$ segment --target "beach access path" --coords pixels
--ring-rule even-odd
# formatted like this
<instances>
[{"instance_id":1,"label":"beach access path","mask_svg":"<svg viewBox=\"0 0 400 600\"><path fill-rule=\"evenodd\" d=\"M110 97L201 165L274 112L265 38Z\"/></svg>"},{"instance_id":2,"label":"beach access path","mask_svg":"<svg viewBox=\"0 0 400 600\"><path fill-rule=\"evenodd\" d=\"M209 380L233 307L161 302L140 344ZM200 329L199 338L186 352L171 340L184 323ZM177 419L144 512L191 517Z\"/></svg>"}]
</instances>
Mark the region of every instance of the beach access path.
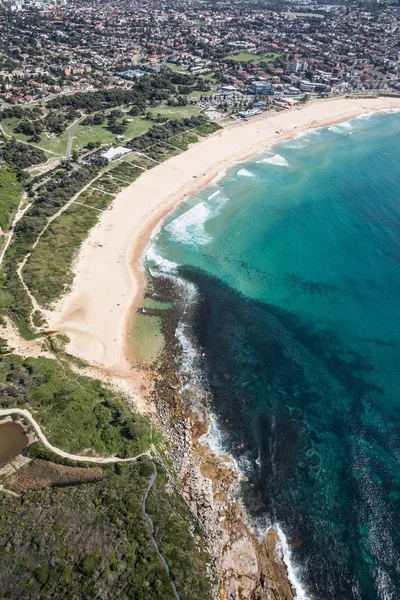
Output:
<instances>
[{"instance_id":1,"label":"beach access path","mask_svg":"<svg viewBox=\"0 0 400 600\"><path fill-rule=\"evenodd\" d=\"M104 464L130 462L136 462L139 458L144 457L150 458L151 456L149 452L144 452L139 454L134 457L125 458L113 457L94 457L83 455L77 455L66 452L52 445L46 438L37 422L28 410L24 409L12 408L14 409L0 409L0 418L11 415L17 415L28 420L33 427L39 439L43 444L47 448L60 457L72 460L100 464Z\"/></svg>"},{"instance_id":2,"label":"beach access path","mask_svg":"<svg viewBox=\"0 0 400 600\"><path fill-rule=\"evenodd\" d=\"M222 130L192 146L188 150L145 172L133 183L117 195L110 209L104 212L82 246L76 261L74 281L70 292L59 301L46 315L50 330L66 333L70 340L67 349L69 353L105 371L112 376L131 378L133 374L129 354L129 330L132 313L139 305L144 284L144 273L140 263L140 258L156 226L173 208L179 201L200 190L235 161L243 160L272 145L314 128L326 126L379 110L400 109L400 98L381 97L368 99L362 98L347 99L343 98L312 101L300 107L281 112L268 112L247 122L236 121Z\"/></svg>"}]
</instances>

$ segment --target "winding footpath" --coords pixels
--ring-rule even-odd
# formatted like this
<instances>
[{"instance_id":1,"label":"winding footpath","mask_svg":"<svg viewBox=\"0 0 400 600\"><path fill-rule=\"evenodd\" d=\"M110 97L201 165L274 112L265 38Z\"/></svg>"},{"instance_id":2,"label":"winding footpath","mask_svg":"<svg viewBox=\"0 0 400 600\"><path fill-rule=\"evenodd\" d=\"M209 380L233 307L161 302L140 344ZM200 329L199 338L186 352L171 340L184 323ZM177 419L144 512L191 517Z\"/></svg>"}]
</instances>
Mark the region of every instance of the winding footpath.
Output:
<instances>
[{"instance_id":1,"label":"winding footpath","mask_svg":"<svg viewBox=\"0 0 400 600\"><path fill-rule=\"evenodd\" d=\"M167 562L165 559L158 546L155 535L155 529L154 524L151 517L146 511L146 502L151 489L155 482L158 474L157 468L155 463L152 459L151 461L154 471L150 478L148 486L144 496L142 506L144 515L146 519L150 525L151 529L151 537L153 545L165 569L171 584L173 591L176 600L181 600L176 587L174 580Z\"/></svg>"},{"instance_id":2,"label":"winding footpath","mask_svg":"<svg viewBox=\"0 0 400 600\"><path fill-rule=\"evenodd\" d=\"M39 425L27 409L10 408L12 409L0 409L0 418L12 415L18 415L28 420L35 430L38 437L44 446L59 456L76 461L90 462L99 464L136 462L141 457L146 456L151 462L154 471L150 478L143 500L142 505L143 513L151 529L151 539L158 556L164 567L169 579L176 600L181 600L168 564L160 550L156 539L154 524L151 517L146 511L146 504L150 491L156 480L158 473L156 465L149 452L142 453L134 457L126 458L110 457L106 458L98 457L90 457L82 455L76 455L68 453L50 444L44 435ZM0 490L8 493L15 494L2 486L0 486Z\"/></svg>"},{"instance_id":3,"label":"winding footpath","mask_svg":"<svg viewBox=\"0 0 400 600\"><path fill-rule=\"evenodd\" d=\"M33 417L28 410L24 409L12 408L14 409L0 409L0 417L7 416L15 414L24 417L30 422L43 445L54 453L61 457L76 461L81 461L102 464L131 462L135 462L140 458L145 456L149 458L151 457L150 452L144 452L133 457L126 458L112 457L93 457L68 453L52 445L46 438L37 422Z\"/></svg>"}]
</instances>

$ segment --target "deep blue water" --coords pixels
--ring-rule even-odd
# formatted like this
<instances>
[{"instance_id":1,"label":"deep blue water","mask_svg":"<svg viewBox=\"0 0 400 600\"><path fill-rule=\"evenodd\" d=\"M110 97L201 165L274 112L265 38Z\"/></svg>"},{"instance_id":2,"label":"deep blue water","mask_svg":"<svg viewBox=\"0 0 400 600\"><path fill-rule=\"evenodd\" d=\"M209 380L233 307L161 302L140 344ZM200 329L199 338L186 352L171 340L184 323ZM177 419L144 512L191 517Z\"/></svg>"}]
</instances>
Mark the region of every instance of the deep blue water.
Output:
<instances>
[{"instance_id":1,"label":"deep blue water","mask_svg":"<svg viewBox=\"0 0 400 600\"><path fill-rule=\"evenodd\" d=\"M243 486L243 496L249 512L258 524L278 523L292 546L291 557L307 597L321 600L356 599L400 599L400 113L356 119L341 125L322 129L260 153L250 161L238 165L195 198L191 198L170 217L148 256L150 267L177 274L196 286L198 298L185 318L187 333L203 354L202 365L213 398L212 403L224 445L241 464L249 479Z\"/></svg>"}]
</instances>

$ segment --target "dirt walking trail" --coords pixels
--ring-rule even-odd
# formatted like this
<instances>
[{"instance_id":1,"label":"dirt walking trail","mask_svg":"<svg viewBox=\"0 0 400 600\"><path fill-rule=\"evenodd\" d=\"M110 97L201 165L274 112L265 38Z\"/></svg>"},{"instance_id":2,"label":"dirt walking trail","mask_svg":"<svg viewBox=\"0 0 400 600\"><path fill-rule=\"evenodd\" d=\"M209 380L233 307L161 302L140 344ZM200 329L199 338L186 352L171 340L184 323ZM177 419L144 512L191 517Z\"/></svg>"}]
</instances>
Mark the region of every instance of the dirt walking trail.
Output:
<instances>
[{"instance_id":1,"label":"dirt walking trail","mask_svg":"<svg viewBox=\"0 0 400 600\"><path fill-rule=\"evenodd\" d=\"M25 409L12 408L14 409L0 409L0 417L12 415L18 415L23 417L30 422L43 445L54 453L61 457L76 461L81 461L102 464L130 462L134 462L143 456L150 457L150 453L146 451L137 455L134 457L125 458L113 457L94 457L82 455L77 455L66 452L52 445L46 438L37 422L29 412Z\"/></svg>"},{"instance_id":2,"label":"dirt walking trail","mask_svg":"<svg viewBox=\"0 0 400 600\"><path fill-rule=\"evenodd\" d=\"M174 595L177 600L181 600L181 599L176 588L174 579L168 564L160 550L157 543L155 535L155 529L154 524L151 517L146 511L146 502L151 489L155 482L158 474L157 468L155 462L152 460L151 462L153 466L154 471L150 478L149 482L143 501L142 506L144 515L146 519L150 525L151 529L151 536L152 542L159 557L166 571L172 587Z\"/></svg>"}]
</instances>

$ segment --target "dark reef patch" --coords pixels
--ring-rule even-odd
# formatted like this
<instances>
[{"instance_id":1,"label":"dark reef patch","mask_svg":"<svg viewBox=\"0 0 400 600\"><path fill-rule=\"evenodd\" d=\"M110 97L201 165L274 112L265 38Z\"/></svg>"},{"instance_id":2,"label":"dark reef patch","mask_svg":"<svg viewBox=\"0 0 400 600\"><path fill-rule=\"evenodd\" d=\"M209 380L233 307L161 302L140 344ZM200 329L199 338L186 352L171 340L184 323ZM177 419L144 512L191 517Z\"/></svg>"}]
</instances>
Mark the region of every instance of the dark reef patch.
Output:
<instances>
[{"instance_id":1,"label":"dark reef patch","mask_svg":"<svg viewBox=\"0 0 400 600\"><path fill-rule=\"evenodd\" d=\"M294 544L293 553L296 562L304 567L302 576L313 597L319 600L336 600L340 598L374 600L378 597L369 565L371 561L371 519L384 509L386 527L390 527L390 538L400 540L398 521L400 492L397 465L383 468L383 459L400 449L397 418L365 422L366 411L379 412L379 402L384 390L365 379L373 369L365 357L342 344L333 331L322 331L288 311L257 301L250 300L216 279L197 269L181 268L181 276L198 286L199 296L192 317L192 330L204 354L204 365L213 399L212 408L218 416L226 447L244 467L249 480L243 487L243 495L250 515L259 522L273 521L282 524ZM380 487L381 495L365 505L365 488L375 488L369 483L379 476L386 483ZM390 553L382 552L380 565L394 579L398 578L397 567ZM387 493L396 487L397 493Z\"/></svg>"}]
</instances>

